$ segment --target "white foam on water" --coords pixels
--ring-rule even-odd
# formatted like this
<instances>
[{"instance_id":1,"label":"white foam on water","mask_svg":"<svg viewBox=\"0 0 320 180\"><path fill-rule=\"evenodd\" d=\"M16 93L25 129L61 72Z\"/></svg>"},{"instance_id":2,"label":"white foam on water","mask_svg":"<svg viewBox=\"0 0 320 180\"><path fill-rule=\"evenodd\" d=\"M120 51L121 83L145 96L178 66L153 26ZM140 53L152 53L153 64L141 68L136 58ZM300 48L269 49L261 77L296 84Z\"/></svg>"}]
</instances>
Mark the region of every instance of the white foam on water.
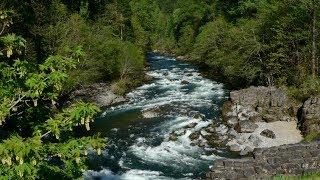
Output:
<instances>
[{"instance_id":1,"label":"white foam on water","mask_svg":"<svg viewBox=\"0 0 320 180\"><path fill-rule=\"evenodd\" d=\"M159 131L159 136L166 140L155 146L149 144L150 140L144 137L137 138L134 144L130 146L126 154L132 154L146 164L157 164L166 167L173 167L179 171L187 167L191 169L196 168L206 162L211 162L219 157L215 155L206 155L206 150L212 150L212 148L201 148L197 146L191 146L192 142L188 136L192 133L198 131L207 126L213 121L209 119L205 120L193 118L194 114L201 114L197 111L186 113L190 110L198 108L207 108L216 109L220 108L212 100L224 98L225 94L223 85L202 77L200 73L195 69L187 67L180 68L172 65L171 69L158 69L147 72L148 75L154 78L153 83L145 84L128 94L129 103L111 108L102 114L104 116L108 113L115 111L123 111L133 109L138 109L142 112L156 108L170 106L169 110L160 116L170 118L154 129ZM89 174L98 176L98 173L104 177L103 179L139 180L160 179L171 179L164 176L162 172L144 170L132 169L122 174L117 175L106 169L101 172L88 172ZM192 123L197 123L195 127L185 129L185 133L179 136L176 141L168 141L169 137L172 132L183 132L185 127ZM119 160L119 165L124 168L128 168L131 162L126 162L126 155ZM175 61L175 59L166 58L162 56L156 56L151 59L159 60L166 59L165 61ZM198 141L207 142L201 135ZM177 115L176 112L186 112L185 115ZM193 176L193 173L189 173L184 176ZM183 65L188 66L188 63ZM182 109L188 109L185 111Z\"/></svg>"},{"instance_id":2,"label":"white foam on water","mask_svg":"<svg viewBox=\"0 0 320 180\"><path fill-rule=\"evenodd\" d=\"M148 109L178 102L181 103L187 103L191 106L195 107L210 106L212 105L212 100L214 97L219 98L223 97L224 95L223 85L201 77L201 74L190 68L186 69L174 68L172 70L164 69L156 70L148 72L147 74L157 79L152 83L143 85L127 95L130 100L130 103L114 108L112 111L120 109ZM165 90L160 94L156 94L152 99L146 99L144 95L150 91L152 91L155 87L159 90ZM191 92L187 93L186 91L181 89L186 85L180 83L184 80L192 84L196 88ZM187 71L191 73L191 76L186 76Z\"/></svg>"},{"instance_id":3,"label":"white foam on water","mask_svg":"<svg viewBox=\"0 0 320 180\"><path fill-rule=\"evenodd\" d=\"M112 171L105 169L98 172L94 171L88 171L85 173L84 174L84 178L89 180L90 179L95 179L92 177L99 177L103 180L169 180L174 178L165 177L162 173L157 171L137 170L130 170L125 173L121 174L114 174Z\"/></svg>"},{"instance_id":4,"label":"white foam on water","mask_svg":"<svg viewBox=\"0 0 320 180\"><path fill-rule=\"evenodd\" d=\"M148 162L160 164L160 165L172 167L173 166L177 169L185 168L185 165L195 165L201 163L201 159L200 161L194 157L192 155L198 152L200 148L196 147L193 147L189 145L191 143L185 143L169 141L166 141L161 143L161 145L153 147L148 145L140 146L135 145L131 146L129 152L133 153L134 154L138 157L145 162Z\"/></svg>"}]
</instances>

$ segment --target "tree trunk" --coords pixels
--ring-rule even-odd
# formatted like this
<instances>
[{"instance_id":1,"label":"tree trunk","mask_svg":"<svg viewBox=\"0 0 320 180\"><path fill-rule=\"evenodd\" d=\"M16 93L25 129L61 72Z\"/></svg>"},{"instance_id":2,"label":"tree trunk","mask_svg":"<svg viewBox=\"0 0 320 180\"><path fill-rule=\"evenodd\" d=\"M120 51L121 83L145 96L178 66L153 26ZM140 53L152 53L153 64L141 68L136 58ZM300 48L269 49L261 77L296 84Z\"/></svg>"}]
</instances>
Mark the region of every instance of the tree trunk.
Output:
<instances>
[{"instance_id":1,"label":"tree trunk","mask_svg":"<svg viewBox=\"0 0 320 180\"><path fill-rule=\"evenodd\" d=\"M316 10L314 9L313 8L312 17L313 15L312 20L312 76L315 78L317 75L318 71L317 66L318 62L317 57L317 48L316 43L317 37L316 18L317 18L316 15Z\"/></svg>"}]
</instances>

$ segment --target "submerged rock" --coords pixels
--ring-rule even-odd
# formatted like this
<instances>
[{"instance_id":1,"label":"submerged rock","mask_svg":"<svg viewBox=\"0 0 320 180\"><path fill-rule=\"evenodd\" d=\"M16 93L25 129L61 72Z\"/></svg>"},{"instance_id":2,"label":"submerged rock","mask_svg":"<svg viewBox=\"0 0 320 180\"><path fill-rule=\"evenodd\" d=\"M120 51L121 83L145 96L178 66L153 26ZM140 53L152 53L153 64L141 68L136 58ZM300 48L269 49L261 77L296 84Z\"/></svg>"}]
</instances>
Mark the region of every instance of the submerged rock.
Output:
<instances>
[{"instance_id":1,"label":"submerged rock","mask_svg":"<svg viewBox=\"0 0 320 180\"><path fill-rule=\"evenodd\" d=\"M190 82L186 80L182 80L181 83L182 85L186 85L190 83Z\"/></svg>"},{"instance_id":2,"label":"submerged rock","mask_svg":"<svg viewBox=\"0 0 320 180\"><path fill-rule=\"evenodd\" d=\"M197 126L199 124L195 122L190 124L189 124L186 126L185 127L186 129L191 128L193 128Z\"/></svg>"},{"instance_id":3,"label":"submerged rock","mask_svg":"<svg viewBox=\"0 0 320 180\"><path fill-rule=\"evenodd\" d=\"M169 140L172 141L177 141L178 139L178 135L174 133L172 133L171 135L170 133Z\"/></svg>"},{"instance_id":4,"label":"submerged rock","mask_svg":"<svg viewBox=\"0 0 320 180\"><path fill-rule=\"evenodd\" d=\"M199 138L200 136L200 132L194 132L189 135L190 140L195 140Z\"/></svg>"}]
</instances>

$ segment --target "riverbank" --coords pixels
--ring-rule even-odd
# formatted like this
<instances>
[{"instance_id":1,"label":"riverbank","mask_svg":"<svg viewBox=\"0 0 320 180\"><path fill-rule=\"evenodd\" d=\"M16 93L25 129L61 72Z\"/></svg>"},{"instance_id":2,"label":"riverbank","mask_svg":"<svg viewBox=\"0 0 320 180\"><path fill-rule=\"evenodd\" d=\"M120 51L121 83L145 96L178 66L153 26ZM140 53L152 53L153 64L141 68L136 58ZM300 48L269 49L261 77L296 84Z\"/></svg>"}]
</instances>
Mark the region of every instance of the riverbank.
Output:
<instances>
[{"instance_id":1,"label":"riverbank","mask_svg":"<svg viewBox=\"0 0 320 180\"><path fill-rule=\"evenodd\" d=\"M76 89L70 93L69 97L70 101L81 101L90 102L95 104L101 108L105 109L109 107L119 105L124 103L128 100L125 94L140 86L143 84L148 82L152 80L152 77L146 75L145 71L144 71L142 76L133 80L119 80L112 83L101 82L99 83L92 83L94 84L84 86L80 86Z\"/></svg>"},{"instance_id":2,"label":"riverbank","mask_svg":"<svg viewBox=\"0 0 320 180\"><path fill-rule=\"evenodd\" d=\"M229 101L226 102L221 110L222 116L222 121L214 122L209 126L198 131L188 136L192 141L196 142L201 139L205 139L212 148L219 147L224 147L241 155L251 156L253 151L257 148L264 148L266 149L288 144L295 144L303 141L303 137L310 136L313 134L318 134L320 126L318 122L320 118L319 112L320 108L318 98L310 98L306 101L301 103L289 96L286 91L273 87L250 87L252 88L242 89L230 93ZM194 62L188 57L180 56L176 59L188 62ZM275 174L290 174L291 171L279 171ZM171 140L178 139L177 133L171 135ZM195 143L199 146L205 147L207 145L201 143ZM168 52L167 54L174 57L176 55ZM219 78L223 83L223 78ZM305 172L309 169L305 167ZM300 175L298 174L291 174L292 175ZM188 126L194 126L192 124ZM312 138L315 140L318 138ZM286 151L285 147L283 150ZM317 171L319 171L319 166Z\"/></svg>"},{"instance_id":3,"label":"riverbank","mask_svg":"<svg viewBox=\"0 0 320 180\"><path fill-rule=\"evenodd\" d=\"M319 172L320 166L320 141L311 143L302 143L290 145L285 145L276 147L255 149L253 153L253 157L241 159L222 159L216 160L214 164L211 168L210 172L207 173L207 179L215 179L219 180L230 179L272 179L273 176L277 175L277 176L285 174L293 175L287 179L300 179L299 176L307 174L311 173L315 173ZM310 178L311 179L319 179L319 173L318 175ZM297 178L293 177L294 176L298 176ZM282 179L281 177L278 179Z\"/></svg>"},{"instance_id":4,"label":"riverbank","mask_svg":"<svg viewBox=\"0 0 320 180\"><path fill-rule=\"evenodd\" d=\"M315 97L309 99L302 104L297 103L290 99L286 93L280 89L273 87L251 87L249 88L230 92L229 101L225 102L222 111L222 124L216 129L211 138L220 143L220 146L224 146L242 156L240 159L224 159L215 161L213 166L207 176L208 179L224 179L255 178L270 177L281 174L290 175L302 175L309 172L319 172L320 168L319 164L320 160L319 138L310 143L299 143L303 140L302 135L307 135L313 132L319 132L320 127L319 122L320 99ZM223 133L218 129L224 129Z\"/></svg>"},{"instance_id":5,"label":"riverbank","mask_svg":"<svg viewBox=\"0 0 320 180\"><path fill-rule=\"evenodd\" d=\"M197 178L202 177L204 172L209 172L208 167L215 164L215 159L223 157L252 157L252 151L257 148L265 148L276 147L280 145L298 143L302 141L298 113L305 112L309 116L300 116L306 119L314 119L318 115L310 112L316 111L318 101L313 99L304 104L297 104L290 99L284 91L274 87L253 87L229 93L225 90L223 85L202 77L196 68L187 63L162 56L152 55L149 62L151 66L147 74L153 77L154 81L146 83L128 94L126 99L116 94L112 94L111 85L101 85L104 87L91 87L82 92L99 96L100 100L113 107L104 112L97 122L97 132L107 135L112 145L106 152L106 156L115 158L107 158L110 163L106 169L111 169L110 174L104 174L100 176L122 176L121 172L116 171L112 169L123 169L125 177L130 172L143 172L137 176L142 177L151 171L156 172L156 176L189 177ZM167 172L163 164L172 164L171 168L175 172ZM140 161L148 165L141 170ZM190 162L200 167L190 167ZM186 166L180 167L185 162ZM226 101L226 95L230 98ZM179 168L174 167L178 163ZM182 159L178 162L175 159ZM122 105L117 106L117 102Z\"/></svg>"}]
</instances>

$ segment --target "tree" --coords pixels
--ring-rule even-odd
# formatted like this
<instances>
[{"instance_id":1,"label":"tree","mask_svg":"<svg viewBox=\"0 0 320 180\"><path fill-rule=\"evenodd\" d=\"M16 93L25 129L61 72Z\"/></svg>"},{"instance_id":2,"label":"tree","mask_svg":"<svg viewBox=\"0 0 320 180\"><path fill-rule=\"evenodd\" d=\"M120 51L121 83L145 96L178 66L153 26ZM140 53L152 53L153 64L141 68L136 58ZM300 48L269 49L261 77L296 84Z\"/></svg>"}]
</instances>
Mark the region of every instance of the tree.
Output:
<instances>
[{"instance_id":1,"label":"tree","mask_svg":"<svg viewBox=\"0 0 320 180\"><path fill-rule=\"evenodd\" d=\"M101 155L101 148L105 148L106 140L98 137L99 136L76 138L74 129L83 127L89 131L90 129L90 123L97 112L99 112L99 108L93 104L80 102L60 110L57 101L62 91L64 83L69 78L67 73L70 68L75 68L76 64L73 58L83 54L79 51L74 52L70 57L66 57L59 55L50 56L41 64L34 63L26 60L24 54L26 46L26 40L23 38L12 33L7 33L8 24L11 25L10 11L1 11L0 18L1 16L0 24L5 25L0 38L0 119L1 130L6 133L1 135L0 152L0 177L6 179L35 179L48 178L48 175L64 177L69 179L81 176L83 171L86 167L87 152L91 149L95 149ZM40 114L38 110L48 109ZM54 163L53 159L57 159L58 163Z\"/></svg>"},{"instance_id":2,"label":"tree","mask_svg":"<svg viewBox=\"0 0 320 180\"><path fill-rule=\"evenodd\" d=\"M309 1L301 1L305 7L306 7L311 19L310 27L311 31L311 39L312 43L311 54L312 74L313 78L316 78L318 75L318 60L317 49L318 31L318 24L317 20L319 16L320 10L320 5L319 1L311 0L307 0Z\"/></svg>"}]
</instances>

